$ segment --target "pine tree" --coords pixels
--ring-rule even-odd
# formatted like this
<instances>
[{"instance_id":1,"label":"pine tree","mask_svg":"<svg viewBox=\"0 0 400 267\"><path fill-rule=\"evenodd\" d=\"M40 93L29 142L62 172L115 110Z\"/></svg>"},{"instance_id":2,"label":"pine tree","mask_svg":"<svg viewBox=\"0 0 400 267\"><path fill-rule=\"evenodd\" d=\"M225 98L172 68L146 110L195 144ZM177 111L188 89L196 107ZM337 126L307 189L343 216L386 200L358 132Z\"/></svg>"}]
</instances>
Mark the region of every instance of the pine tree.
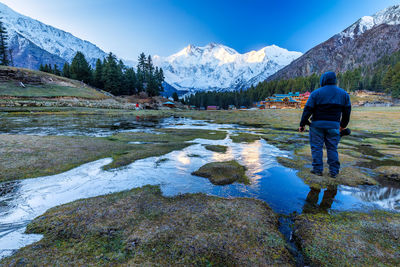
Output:
<instances>
[{"instance_id":1,"label":"pine tree","mask_svg":"<svg viewBox=\"0 0 400 267\"><path fill-rule=\"evenodd\" d=\"M175 102L179 101L179 97L177 93L178 92L174 92L172 95L172 97Z\"/></svg>"},{"instance_id":2,"label":"pine tree","mask_svg":"<svg viewBox=\"0 0 400 267\"><path fill-rule=\"evenodd\" d=\"M90 83L91 81L92 76L91 72L91 68L84 55L82 52L77 52L73 60L72 61L70 68L70 72L71 78L77 80L82 81L86 83Z\"/></svg>"},{"instance_id":3,"label":"pine tree","mask_svg":"<svg viewBox=\"0 0 400 267\"><path fill-rule=\"evenodd\" d=\"M132 95L137 93L136 88L137 81L136 80L136 74L133 68L129 68L125 71L124 76L124 94L128 95Z\"/></svg>"},{"instance_id":4,"label":"pine tree","mask_svg":"<svg viewBox=\"0 0 400 267\"><path fill-rule=\"evenodd\" d=\"M44 68L43 64L40 64L39 71L40 71L44 72Z\"/></svg>"},{"instance_id":5,"label":"pine tree","mask_svg":"<svg viewBox=\"0 0 400 267\"><path fill-rule=\"evenodd\" d=\"M96 67L94 71L93 84L96 87L102 89L104 88L103 77L103 64L101 60L102 59L97 59L96 63Z\"/></svg>"},{"instance_id":6,"label":"pine tree","mask_svg":"<svg viewBox=\"0 0 400 267\"><path fill-rule=\"evenodd\" d=\"M394 73L394 72L391 66L389 66L388 70L385 75L382 81L382 85L384 86L386 92L390 92L392 88L392 84Z\"/></svg>"},{"instance_id":7,"label":"pine tree","mask_svg":"<svg viewBox=\"0 0 400 267\"><path fill-rule=\"evenodd\" d=\"M115 95L119 95L121 92L121 88L122 82L121 84L122 73L117 61L116 57L111 53L107 56L103 68L103 75L104 89L109 92Z\"/></svg>"},{"instance_id":8,"label":"pine tree","mask_svg":"<svg viewBox=\"0 0 400 267\"><path fill-rule=\"evenodd\" d=\"M62 73L64 77L69 78L71 77L70 72L70 64L67 62L66 62L63 67Z\"/></svg>"},{"instance_id":9,"label":"pine tree","mask_svg":"<svg viewBox=\"0 0 400 267\"><path fill-rule=\"evenodd\" d=\"M48 67L48 71L46 72L50 73L53 73L53 70L51 64L49 64Z\"/></svg>"},{"instance_id":10,"label":"pine tree","mask_svg":"<svg viewBox=\"0 0 400 267\"><path fill-rule=\"evenodd\" d=\"M6 29L1 21L0 22L0 65L8 66L10 62L9 61L9 54L7 42L7 38L8 38Z\"/></svg>"},{"instance_id":11,"label":"pine tree","mask_svg":"<svg viewBox=\"0 0 400 267\"><path fill-rule=\"evenodd\" d=\"M57 65L55 63L54 65L53 74L58 75L56 76L61 76L61 71L59 70Z\"/></svg>"},{"instance_id":12,"label":"pine tree","mask_svg":"<svg viewBox=\"0 0 400 267\"><path fill-rule=\"evenodd\" d=\"M144 53L141 53L139 56L138 61L136 77L137 79L137 88L138 92L140 92L144 91L147 86L146 81L146 72L147 66L146 61L146 57Z\"/></svg>"},{"instance_id":13,"label":"pine tree","mask_svg":"<svg viewBox=\"0 0 400 267\"><path fill-rule=\"evenodd\" d=\"M43 71L48 73L49 71L49 65L47 64L45 64L43 70Z\"/></svg>"}]
</instances>

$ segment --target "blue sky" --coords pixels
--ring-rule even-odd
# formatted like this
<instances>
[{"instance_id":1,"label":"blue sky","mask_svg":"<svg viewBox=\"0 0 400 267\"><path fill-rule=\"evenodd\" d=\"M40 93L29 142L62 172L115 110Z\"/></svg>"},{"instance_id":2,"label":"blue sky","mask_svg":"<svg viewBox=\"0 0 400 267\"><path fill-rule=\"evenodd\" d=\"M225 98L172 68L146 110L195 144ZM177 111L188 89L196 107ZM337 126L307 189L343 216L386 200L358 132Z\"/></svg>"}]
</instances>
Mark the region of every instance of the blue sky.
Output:
<instances>
[{"instance_id":1,"label":"blue sky","mask_svg":"<svg viewBox=\"0 0 400 267\"><path fill-rule=\"evenodd\" d=\"M289 0L149 0L4 0L0 0L18 12L69 32L83 39L91 41L107 52L111 51L126 59L135 59L140 52L165 56L177 52L188 44L203 45L212 42L222 43L235 49L241 53L273 44L292 50L304 52L354 23L359 18L365 15L370 15L391 5L400 4L400 1L386 0Z\"/></svg>"}]
</instances>

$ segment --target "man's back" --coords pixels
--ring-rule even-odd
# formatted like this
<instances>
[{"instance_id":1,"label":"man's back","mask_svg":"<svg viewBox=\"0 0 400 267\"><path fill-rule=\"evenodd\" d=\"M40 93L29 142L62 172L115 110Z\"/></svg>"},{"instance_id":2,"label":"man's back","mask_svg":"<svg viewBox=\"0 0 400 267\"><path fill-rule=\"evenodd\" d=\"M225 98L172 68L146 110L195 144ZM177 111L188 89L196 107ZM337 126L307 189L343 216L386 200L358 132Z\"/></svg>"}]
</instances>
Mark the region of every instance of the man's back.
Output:
<instances>
[{"instance_id":1,"label":"man's back","mask_svg":"<svg viewBox=\"0 0 400 267\"><path fill-rule=\"evenodd\" d=\"M336 86L336 75L333 73L325 73L321 79L321 85L322 87L316 90L311 94L304 111L304 115L301 122L302 126L306 125L311 115L312 125L314 127L338 129L339 127L346 128L350 119L351 106L350 97L346 91Z\"/></svg>"}]
</instances>

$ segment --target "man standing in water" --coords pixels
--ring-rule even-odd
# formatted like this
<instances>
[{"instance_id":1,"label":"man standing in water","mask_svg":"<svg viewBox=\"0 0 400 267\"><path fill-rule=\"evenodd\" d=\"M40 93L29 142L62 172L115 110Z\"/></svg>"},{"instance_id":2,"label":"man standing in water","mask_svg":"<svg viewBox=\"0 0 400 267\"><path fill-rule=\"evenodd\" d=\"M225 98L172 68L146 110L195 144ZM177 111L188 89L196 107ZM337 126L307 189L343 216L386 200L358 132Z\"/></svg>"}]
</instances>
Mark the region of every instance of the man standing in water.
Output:
<instances>
[{"instance_id":1,"label":"man standing in water","mask_svg":"<svg viewBox=\"0 0 400 267\"><path fill-rule=\"evenodd\" d=\"M346 91L336 86L337 82L336 74L333 72L328 72L322 75L320 82L321 87L312 93L309 98L304 109L300 125L299 131L304 133L306 125L310 125L310 143L313 161L311 173L322 176L323 172L323 146L326 146L330 175L332 178L336 178L340 169L340 164L337 149L340 139L340 132L345 131L350 120L351 106L350 97ZM309 122L310 116L312 123Z\"/></svg>"}]
</instances>

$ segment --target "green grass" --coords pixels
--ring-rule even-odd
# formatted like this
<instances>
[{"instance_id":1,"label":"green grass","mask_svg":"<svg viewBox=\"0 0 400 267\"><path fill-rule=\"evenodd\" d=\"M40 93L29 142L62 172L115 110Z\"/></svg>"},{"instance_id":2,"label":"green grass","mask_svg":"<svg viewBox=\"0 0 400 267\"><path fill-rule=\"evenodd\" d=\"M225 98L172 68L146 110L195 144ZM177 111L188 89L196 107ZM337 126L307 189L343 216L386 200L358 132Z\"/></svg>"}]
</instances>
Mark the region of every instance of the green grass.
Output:
<instances>
[{"instance_id":1,"label":"green grass","mask_svg":"<svg viewBox=\"0 0 400 267\"><path fill-rule=\"evenodd\" d=\"M64 97L73 97L89 99L100 99L105 98L105 95L101 93L94 89L82 86L78 87L55 85L48 84L42 85L26 85L26 88L21 87L15 82L0 82L0 96L18 97L31 98L38 98L43 97L47 98Z\"/></svg>"}]
</instances>

